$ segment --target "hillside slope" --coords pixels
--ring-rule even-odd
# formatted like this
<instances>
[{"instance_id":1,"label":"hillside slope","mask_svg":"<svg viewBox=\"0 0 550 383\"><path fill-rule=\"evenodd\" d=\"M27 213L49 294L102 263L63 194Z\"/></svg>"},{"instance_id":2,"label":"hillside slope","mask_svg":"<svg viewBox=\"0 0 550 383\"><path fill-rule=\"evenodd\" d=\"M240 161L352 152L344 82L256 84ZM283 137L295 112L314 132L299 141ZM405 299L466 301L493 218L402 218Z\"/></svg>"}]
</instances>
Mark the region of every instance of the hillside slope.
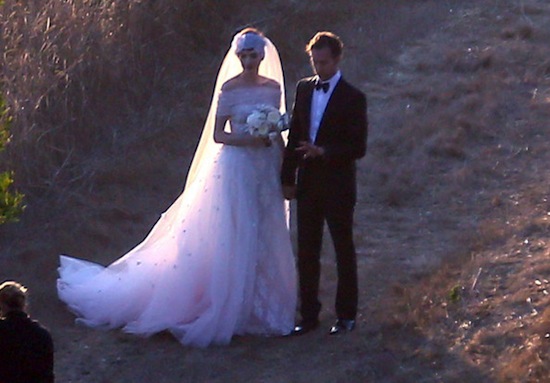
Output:
<instances>
[{"instance_id":1,"label":"hillside slope","mask_svg":"<svg viewBox=\"0 0 550 383\"><path fill-rule=\"evenodd\" d=\"M60 382L323 382L545 382L549 375L550 321L549 181L550 55L550 4L539 0L511 1L480 0L471 2L405 1L385 6L343 2L337 7L277 1L270 10L253 4L226 27L228 31L254 19L281 49L290 99L295 81L310 72L302 44L318 29L331 29L342 36L347 45L343 74L368 93L370 126L369 153L359 164L360 197L357 205L356 228L362 290L358 330L348 337L328 337L323 331L293 339L236 338L230 346L200 350L184 348L166 333L143 339L116 332L100 332L78 327L55 295L57 255L64 252L107 264L141 240L158 217L180 191L203 118L217 66L226 46L208 47L208 57L188 62L193 74L175 71L165 78L153 107L132 119L138 127L127 126L119 131L134 132L117 146L93 152L81 166L88 178L85 188L64 189L48 201L47 210L37 206L43 199L31 201L37 213L28 213L19 224L0 229L0 279L18 279L32 289L31 313L51 328L56 344L56 374ZM323 327L331 325L335 275L332 250L328 239L323 256L322 301L326 304L321 316ZM272 17L277 11L285 12L285 18ZM285 21L297 26L290 34ZM139 116L148 122L139 125Z\"/></svg>"}]
</instances>

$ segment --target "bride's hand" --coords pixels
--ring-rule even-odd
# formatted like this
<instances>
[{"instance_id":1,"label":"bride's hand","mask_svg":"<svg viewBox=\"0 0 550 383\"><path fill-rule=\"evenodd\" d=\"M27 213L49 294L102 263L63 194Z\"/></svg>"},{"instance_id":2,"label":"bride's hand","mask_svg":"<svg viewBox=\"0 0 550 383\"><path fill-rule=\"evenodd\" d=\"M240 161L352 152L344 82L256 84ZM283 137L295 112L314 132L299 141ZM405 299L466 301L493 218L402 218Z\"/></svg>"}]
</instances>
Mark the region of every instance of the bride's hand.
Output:
<instances>
[{"instance_id":1,"label":"bride's hand","mask_svg":"<svg viewBox=\"0 0 550 383\"><path fill-rule=\"evenodd\" d=\"M263 147L267 147L271 146L272 143L270 138L268 137L250 136L251 138L251 146L255 146L257 147L261 146Z\"/></svg>"}]
</instances>

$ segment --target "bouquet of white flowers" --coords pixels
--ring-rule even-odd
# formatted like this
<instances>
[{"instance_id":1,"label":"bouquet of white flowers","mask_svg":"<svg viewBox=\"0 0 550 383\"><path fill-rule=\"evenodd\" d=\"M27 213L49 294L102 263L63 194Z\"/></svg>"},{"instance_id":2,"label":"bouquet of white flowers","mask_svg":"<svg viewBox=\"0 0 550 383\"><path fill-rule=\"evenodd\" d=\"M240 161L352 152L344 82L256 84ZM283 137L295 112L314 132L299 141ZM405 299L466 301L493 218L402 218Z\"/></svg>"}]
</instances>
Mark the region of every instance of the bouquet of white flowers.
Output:
<instances>
[{"instance_id":1,"label":"bouquet of white flowers","mask_svg":"<svg viewBox=\"0 0 550 383\"><path fill-rule=\"evenodd\" d=\"M255 137L268 138L271 140L275 139L281 132L288 129L289 120L287 114L281 114L277 108L267 105L259 105L247 118L246 122L248 127L248 132Z\"/></svg>"}]
</instances>

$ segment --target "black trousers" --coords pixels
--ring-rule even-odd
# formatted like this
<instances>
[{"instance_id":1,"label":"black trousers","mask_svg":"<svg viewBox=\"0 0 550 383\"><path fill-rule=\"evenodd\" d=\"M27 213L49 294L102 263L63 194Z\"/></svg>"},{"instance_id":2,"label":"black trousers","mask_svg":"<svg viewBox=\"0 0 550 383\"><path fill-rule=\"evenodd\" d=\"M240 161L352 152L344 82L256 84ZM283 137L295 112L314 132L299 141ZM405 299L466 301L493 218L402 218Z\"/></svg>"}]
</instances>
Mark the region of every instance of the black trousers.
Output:
<instances>
[{"instance_id":1,"label":"black trousers","mask_svg":"<svg viewBox=\"0 0 550 383\"><path fill-rule=\"evenodd\" d=\"M355 200L334 200L319 193L311 191L298 195L297 213L298 217L298 265L302 320L309 321L317 320L321 307L318 297L321 267L320 260L324 222L326 221L335 247L338 279L335 307L338 319L355 319L357 313L358 291L356 254L353 239L353 219Z\"/></svg>"}]
</instances>

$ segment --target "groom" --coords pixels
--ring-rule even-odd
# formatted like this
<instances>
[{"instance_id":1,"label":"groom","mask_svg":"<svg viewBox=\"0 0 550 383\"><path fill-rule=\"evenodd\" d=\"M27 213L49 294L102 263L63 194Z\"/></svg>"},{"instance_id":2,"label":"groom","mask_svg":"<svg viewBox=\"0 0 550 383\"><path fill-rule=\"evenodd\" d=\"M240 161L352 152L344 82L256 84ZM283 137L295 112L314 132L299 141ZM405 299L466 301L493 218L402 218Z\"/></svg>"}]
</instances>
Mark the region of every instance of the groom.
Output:
<instances>
[{"instance_id":1,"label":"groom","mask_svg":"<svg viewBox=\"0 0 550 383\"><path fill-rule=\"evenodd\" d=\"M355 326L358 296L356 256L352 232L354 208L356 199L356 172L355 161L365 155L367 135L366 96L343 79L339 67L342 56L343 45L339 37L330 32L318 32L305 47L316 75L298 82L290 127L289 140L285 151L282 174L283 191L286 199L297 198L298 234L298 265L302 320L294 328L294 335L304 334L318 327L321 304L318 299L320 272L320 258L324 221L326 220L335 248L337 265L338 281L335 307L337 320L329 331L330 335L352 331Z\"/></svg>"}]
</instances>

